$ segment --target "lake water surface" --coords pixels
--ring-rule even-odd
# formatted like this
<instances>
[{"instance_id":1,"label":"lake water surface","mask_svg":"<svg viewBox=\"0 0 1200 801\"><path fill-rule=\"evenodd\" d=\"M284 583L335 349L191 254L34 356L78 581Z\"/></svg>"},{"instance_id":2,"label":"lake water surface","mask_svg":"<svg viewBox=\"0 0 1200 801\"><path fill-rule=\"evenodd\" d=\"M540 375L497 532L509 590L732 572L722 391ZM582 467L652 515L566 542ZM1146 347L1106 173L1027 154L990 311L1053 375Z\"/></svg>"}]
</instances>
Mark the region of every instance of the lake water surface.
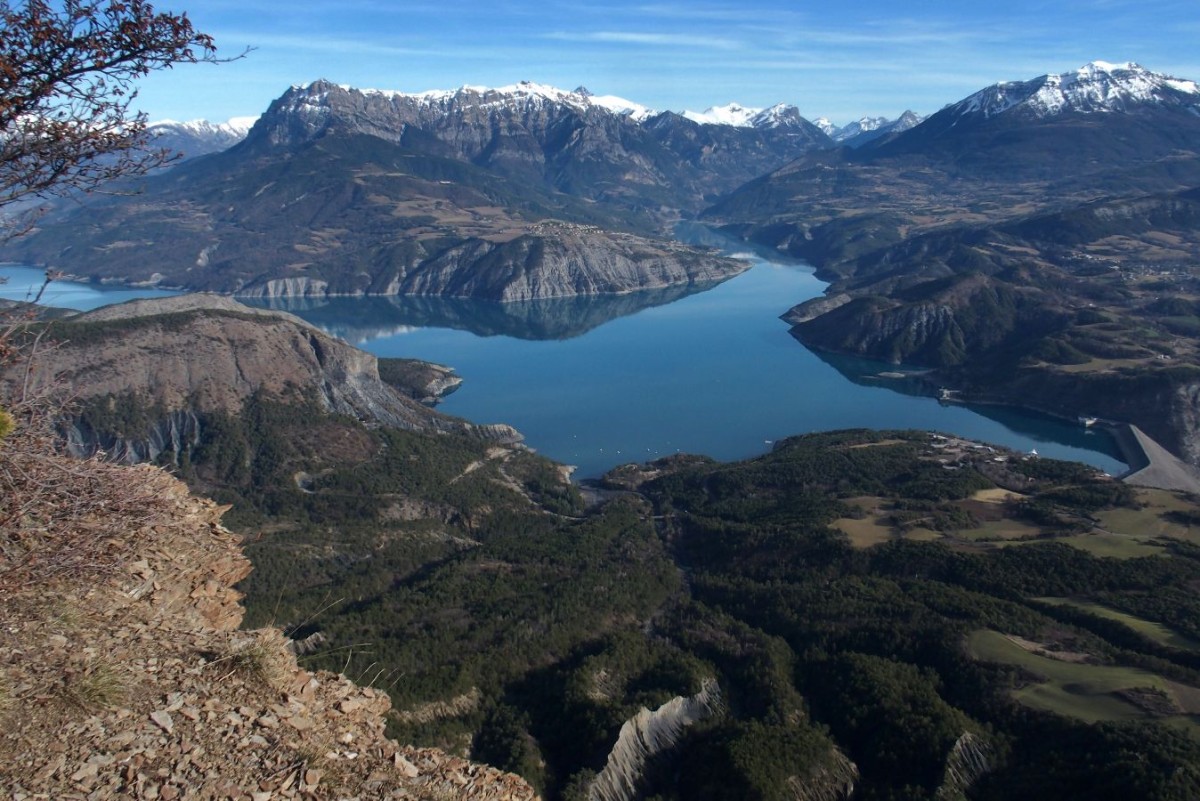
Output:
<instances>
[{"instance_id":1,"label":"lake water surface","mask_svg":"<svg viewBox=\"0 0 1200 801\"><path fill-rule=\"evenodd\" d=\"M76 310L88 310L133 299L177 295L179 292L136 287L126 287L107 284L64 281L53 281L44 291L40 299L40 304ZM45 277L45 270L8 264L2 264L0 268L0 278L7 280L0 285L0 299L20 301L31 301L41 288Z\"/></svg>"},{"instance_id":2,"label":"lake water surface","mask_svg":"<svg viewBox=\"0 0 1200 801\"><path fill-rule=\"evenodd\" d=\"M1110 437L1065 422L1004 408L944 405L919 393L918 383L877 377L892 366L813 353L794 339L778 314L825 289L810 268L755 254L752 269L715 287L517 304L503 304L429 298L343 298L275 304L379 356L418 358L454 366L465 382L439 406L442 411L482 423L505 422L523 431L530 446L550 457L579 467L576 477L595 477L613 466L679 452L703 453L724 460L751 456L769 449L774 441L794 434L848 427L934 429L1057 458L1085 461L1114 474L1125 470ZM55 285L46 303L71 306L76 288ZM108 289L85 285L87 302L118 297ZM18 281L2 289L12 293Z\"/></svg>"}]
</instances>

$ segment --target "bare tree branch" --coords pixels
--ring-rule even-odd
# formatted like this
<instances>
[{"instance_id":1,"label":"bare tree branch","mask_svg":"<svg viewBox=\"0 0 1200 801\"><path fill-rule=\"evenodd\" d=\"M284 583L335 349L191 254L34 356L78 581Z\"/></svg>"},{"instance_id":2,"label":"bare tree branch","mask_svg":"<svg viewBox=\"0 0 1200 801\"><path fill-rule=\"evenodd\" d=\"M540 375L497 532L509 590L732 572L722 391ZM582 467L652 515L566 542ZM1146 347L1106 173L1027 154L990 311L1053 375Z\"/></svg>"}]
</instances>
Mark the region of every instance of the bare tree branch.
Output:
<instances>
[{"instance_id":1,"label":"bare tree branch","mask_svg":"<svg viewBox=\"0 0 1200 801\"><path fill-rule=\"evenodd\" d=\"M133 112L137 79L180 63L218 63L243 57L245 52L231 58L218 58L212 37L196 31L186 14L159 12L146 0L26 0L17 4L0 0L0 211L17 212L6 228L0 228L0 238L12 238L30 226L28 201L90 190L119 177L140 174L174 160L176 154L150 145L145 113Z\"/></svg>"}]
</instances>

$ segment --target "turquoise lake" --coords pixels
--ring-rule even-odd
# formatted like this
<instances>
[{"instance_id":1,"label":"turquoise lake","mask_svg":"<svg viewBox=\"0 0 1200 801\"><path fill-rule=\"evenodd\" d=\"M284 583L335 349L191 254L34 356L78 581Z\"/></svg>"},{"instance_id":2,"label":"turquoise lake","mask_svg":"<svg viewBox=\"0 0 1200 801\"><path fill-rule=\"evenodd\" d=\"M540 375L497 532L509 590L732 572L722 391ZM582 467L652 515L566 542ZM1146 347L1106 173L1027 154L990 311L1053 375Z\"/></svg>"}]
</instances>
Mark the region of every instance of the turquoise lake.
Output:
<instances>
[{"instance_id":1,"label":"turquoise lake","mask_svg":"<svg viewBox=\"0 0 1200 801\"><path fill-rule=\"evenodd\" d=\"M778 316L796 303L820 294L825 286L808 267L745 253L754 264L747 272L714 287L515 304L424 298L373 298L262 304L287 310L377 355L418 358L453 366L465 383L438 406L441 411L482 423L509 422L525 434L527 444L547 456L578 467L576 478L595 477L615 465L680 452L702 453L724 460L756 455L788 435L847 427L935 429L1050 457L1087 462L1115 475L1125 469L1109 436L1061 421L1006 408L942 405L915 381L878 377L895 366L815 354L795 340ZM150 292L55 284L44 302L86 309ZM20 295L21 274L41 275L32 269L0 268L11 279L0 295Z\"/></svg>"}]
</instances>

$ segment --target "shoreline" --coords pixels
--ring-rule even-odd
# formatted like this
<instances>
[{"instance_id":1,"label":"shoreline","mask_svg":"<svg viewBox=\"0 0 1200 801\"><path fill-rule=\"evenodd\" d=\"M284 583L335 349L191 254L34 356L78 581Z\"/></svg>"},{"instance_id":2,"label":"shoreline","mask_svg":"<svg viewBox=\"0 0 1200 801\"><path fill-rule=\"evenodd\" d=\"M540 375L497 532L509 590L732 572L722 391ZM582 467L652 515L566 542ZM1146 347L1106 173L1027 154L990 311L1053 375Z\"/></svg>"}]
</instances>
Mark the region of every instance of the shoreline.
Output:
<instances>
[{"instance_id":1,"label":"shoreline","mask_svg":"<svg viewBox=\"0 0 1200 801\"><path fill-rule=\"evenodd\" d=\"M1184 462L1132 423L1103 420L1095 423L1095 428L1103 429L1111 437L1128 468L1117 476L1113 476L1116 480L1136 486L1200 494L1200 470ZM971 404L1005 406L1070 422L1071 417L1027 404L1017 404L1006 401L965 396L959 391L952 391L956 397L942 398L941 402L967 405ZM923 374L911 373L922 380L931 388L935 385L928 379L935 371L931 370Z\"/></svg>"},{"instance_id":2,"label":"shoreline","mask_svg":"<svg viewBox=\"0 0 1200 801\"><path fill-rule=\"evenodd\" d=\"M1128 469L1114 477L1116 480L1136 486L1200 494L1200 470L1184 462L1132 423L1113 421L1098 421L1094 427L1104 430L1111 437ZM957 398L948 402L956 403L1007 406L1025 411L1030 411L1061 420L1070 420L1071 418L1030 405L1006 403L1002 401Z\"/></svg>"}]
</instances>

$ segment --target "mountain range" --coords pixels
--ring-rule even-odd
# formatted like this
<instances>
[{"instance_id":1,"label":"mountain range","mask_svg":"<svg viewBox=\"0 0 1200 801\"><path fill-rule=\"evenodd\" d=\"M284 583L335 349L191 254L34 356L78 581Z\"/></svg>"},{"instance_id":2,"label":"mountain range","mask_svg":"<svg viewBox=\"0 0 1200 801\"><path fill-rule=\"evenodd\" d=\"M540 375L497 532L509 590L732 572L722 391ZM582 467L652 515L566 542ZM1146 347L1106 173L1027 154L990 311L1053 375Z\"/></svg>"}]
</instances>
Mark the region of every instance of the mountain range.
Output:
<instances>
[{"instance_id":1,"label":"mountain range","mask_svg":"<svg viewBox=\"0 0 1200 801\"><path fill-rule=\"evenodd\" d=\"M1200 254L1193 193L1200 184L1200 92L1195 83L1128 64L1092 63L1072 72L989 86L908 127L915 115L889 126L869 118L829 136L788 105L756 110L733 104L697 114L660 113L624 99L525 83L499 89L472 87L416 94L346 88L324 81L290 88L270 106L239 144L151 177L136 197L107 198L57 218L0 252L2 258L52 266L78 276L233 292L267 298L375 294L437 295L515 301L702 285L735 274L746 266L660 239L676 219L695 214L726 231L810 261L832 285L827 296L788 313L797 335L810 345L891 361L913 361L947 371L942 380L989 397L1018 385L1031 394L1044 381L1054 409L1075 416L1082 398L1061 386L1119 367L1162 398L1186 398L1193 347L1177 333L1200 321L1160 303L1163 285L1192 292L1187 266ZM1156 401L1145 429L1193 461L1200 460L1199 414L1182 401ZM1088 395L1089 413L1130 419L1111 392L1108 401Z\"/></svg>"},{"instance_id":2,"label":"mountain range","mask_svg":"<svg viewBox=\"0 0 1200 801\"><path fill-rule=\"evenodd\" d=\"M804 343L844 353L940 368L939 380L979 398L1023 403L1073 417L1080 413L1136 422L1193 463L1200 461L1200 435L1191 395L1198 363L1193 335L1180 336L1194 316L1164 306L1164 292L1190 299L1197 288L1190 267L1200 254L1195 188L1200 185L1200 90L1194 83L1149 71L1137 65L1095 62L1070 73L990 86L941 110L907 131L849 150L808 154L728 195L706 212L708 220L740 235L810 260L832 284L826 295L786 314Z\"/></svg>"},{"instance_id":3,"label":"mountain range","mask_svg":"<svg viewBox=\"0 0 1200 801\"><path fill-rule=\"evenodd\" d=\"M758 118L759 127L703 124L672 113L653 114L618 99L527 84L496 90L471 88L415 95L344 88L320 81L284 92L234 147L151 177L134 197L106 198L78 210L68 209L4 251L11 260L43 264L83 277L275 297L346 294L431 294L513 300L631 291L708 282L736 274L746 266L654 237L684 210L698 211L709 199L830 140L793 110L778 108Z\"/></svg>"},{"instance_id":4,"label":"mountain range","mask_svg":"<svg viewBox=\"0 0 1200 801\"><path fill-rule=\"evenodd\" d=\"M1194 496L1139 490L1084 467L918 431L828 432L779 441L768 455L730 465L687 454L615 470L585 497L559 467L514 444L515 431L445 418L410 399L432 393L408 365L387 365L278 312L253 312L226 298L183 296L93 312L30 331L44 347L7 380L28 387L68 381L78 402L68 434L77 450L160 461L232 510L256 569L245 585L252 623L283 626L297 642L316 643L309 664L361 675L394 699L391 732L519 771L548 798L917 798L1196 798L1200 787L1195 721L1200 710L1200 577ZM149 178L142 196L107 199L50 221L26 241L80 274L217 287L265 297L403 293L497 297L608 293L663 283L679 289L743 267L654 237L666 222L698 208L710 224L809 259L832 284L827 296L788 313L798 339L814 346L937 368L933 378L972 397L1129 420L1200 462L1200 117L1194 85L1128 65L1094 64L1074 73L991 87L913 126L855 146L815 148L806 128L703 123L577 92L459 90L416 97L315 84L288 90L239 144ZM216 783L230 773L203 747L167 765L103 730L78 689L127 676L117 650L77 649L30 681L22 644L9 642L1 713L19 721L69 708L65 732L99 752L73 774L80 747L10 758L23 781L144 783L202 767ZM327 787L382 755L343 726L345 700L327 716L343 733L328 753L274 748L281 731L314 729L300 702L335 680L323 677L265 706L216 707L202 699L131 684L122 725L152 732L229 732L222 742L270 749L283 764L254 774L262 795ZM64 594L23 607L18 627L66 652L88 621ZM183 638L157 637L178 647L152 674L254 675L254 658L210 652ZM129 584L97 580L87 595L159 602L175 592L149 569L187 550L181 539L160 543ZM93 508L64 496L45 512L11 491L16 533L36 541L65 508L94 532ZM784 160L709 204L757 152L761 164ZM585 304L561 303L562 316L586 325ZM571 333L557 311L539 323ZM417 311L452 318L456 303Z\"/></svg>"},{"instance_id":5,"label":"mountain range","mask_svg":"<svg viewBox=\"0 0 1200 801\"><path fill-rule=\"evenodd\" d=\"M813 122L834 141L849 147L858 147L876 139L895 133L901 133L921 123L925 118L908 109L896 119L889 119L885 117L865 117L842 126L837 126L825 118L819 118Z\"/></svg>"},{"instance_id":6,"label":"mountain range","mask_svg":"<svg viewBox=\"0 0 1200 801\"><path fill-rule=\"evenodd\" d=\"M413 94L348 88L318 81L288 89L258 120L236 119L223 124L162 122L150 127L156 143L182 154L188 163L150 177L135 193L59 210L28 236L6 247L4 258L47 266L84 278L276 297L404 294L483 298L508 301L635 291L709 283L737 273L745 267L659 239L679 216L695 214L713 199L810 150L833 147L834 141L787 104L758 110L734 104L697 113L658 112L624 99L526 82L497 89L470 87ZM910 115L892 124L860 123L856 140L897 130L913 120Z\"/></svg>"}]
</instances>

